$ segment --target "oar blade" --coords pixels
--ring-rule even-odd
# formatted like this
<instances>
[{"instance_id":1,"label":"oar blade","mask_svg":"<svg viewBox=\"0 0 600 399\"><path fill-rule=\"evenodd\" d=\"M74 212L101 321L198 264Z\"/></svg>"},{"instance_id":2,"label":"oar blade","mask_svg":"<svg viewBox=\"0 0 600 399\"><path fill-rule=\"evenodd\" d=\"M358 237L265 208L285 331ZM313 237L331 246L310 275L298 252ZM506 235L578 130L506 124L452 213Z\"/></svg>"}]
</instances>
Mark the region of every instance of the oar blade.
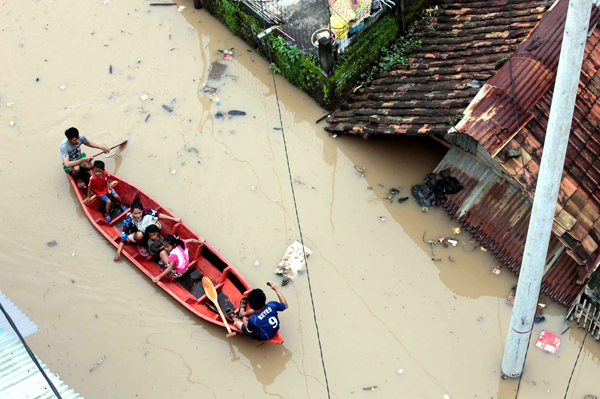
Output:
<instances>
[{"instance_id":1,"label":"oar blade","mask_svg":"<svg viewBox=\"0 0 600 399\"><path fill-rule=\"evenodd\" d=\"M214 302L217 301L218 296L215 288L212 282L211 281L208 277L204 276L202 279L202 282L203 288L207 296L210 300Z\"/></svg>"}]
</instances>

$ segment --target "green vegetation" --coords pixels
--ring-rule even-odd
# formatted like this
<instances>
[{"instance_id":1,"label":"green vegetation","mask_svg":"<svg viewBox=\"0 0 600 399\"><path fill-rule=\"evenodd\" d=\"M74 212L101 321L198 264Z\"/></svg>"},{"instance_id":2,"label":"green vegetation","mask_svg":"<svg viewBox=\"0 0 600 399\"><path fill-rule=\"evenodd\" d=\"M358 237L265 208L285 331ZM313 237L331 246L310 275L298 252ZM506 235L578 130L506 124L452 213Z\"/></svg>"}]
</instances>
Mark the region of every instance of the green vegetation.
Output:
<instances>
[{"instance_id":1,"label":"green vegetation","mask_svg":"<svg viewBox=\"0 0 600 399\"><path fill-rule=\"evenodd\" d=\"M395 64L406 64L408 61L407 55L421 46L421 41L414 37L406 39L402 38L396 43L387 48L381 48L381 56L378 63L374 65L365 73L361 74L362 83L365 84L371 83L375 75L382 72L387 72L391 70Z\"/></svg>"},{"instance_id":2,"label":"green vegetation","mask_svg":"<svg viewBox=\"0 0 600 399\"><path fill-rule=\"evenodd\" d=\"M257 39L257 34L264 30L263 22L241 9L240 5L232 0L206 0L204 5L209 12L221 21L235 34L239 36L255 49L261 55L267 58L270 50L272 61L269 66L274 73L280 73L294 85L307 93L323 106L329 108L340 102L359 82L366 83L370 82L376 73L391 70L392 65L406 62L406 54L420 46L420 40L402 38L394 44L400 33L400 25L398 20L390 14L384 16L360 36L357 41L341 56L336 61L333 75L327 78L322 75L318 60L314 56L304 54L294 45L288 45L286 39L273 33L262 39ZM411 20L424 7L431 2L427 0L415 1L407 11L407 21Z\"/></svg>"}]
</instances>

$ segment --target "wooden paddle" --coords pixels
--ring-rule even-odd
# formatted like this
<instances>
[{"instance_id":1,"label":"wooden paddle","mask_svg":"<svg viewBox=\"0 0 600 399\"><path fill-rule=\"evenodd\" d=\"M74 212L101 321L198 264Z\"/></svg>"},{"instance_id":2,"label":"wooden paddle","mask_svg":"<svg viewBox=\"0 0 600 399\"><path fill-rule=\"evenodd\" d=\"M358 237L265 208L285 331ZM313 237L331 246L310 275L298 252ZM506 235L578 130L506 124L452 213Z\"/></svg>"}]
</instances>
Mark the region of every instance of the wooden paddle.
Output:
<instances>
[{"instance_id":1,"label":"wooden paddle","mask_svg":"<svg viewBox=\"0 0 600 399\"><path fill-rule=\"evenodd\" d=\"M124 145L128 142L127 138L126 140L124 140L120 143L110 148L109 151L110 151L118 147L120 147ZM93 159L105 153L103 152L97 154L93 156L92 155L92 160ZM110 155L109 157L116 155L115 153L114 155Z\"/></svg>"},{"instance_id":2,"label":"wooden paddle","mask_svg":"<svg viewBox=\"0 0 600 399\"><path fill-rule=\"evenodd\" d=\"M218 302L218 296L215 288L211 280L207 277L203 275L202 281L203 287L206 294L209 299L213 302L217 309L219 314L223 321L228 332L227 337L235 336L237 334L231 331L227 321L224 316L221 310L220 306Z\"/></svg>"}]
</instances>

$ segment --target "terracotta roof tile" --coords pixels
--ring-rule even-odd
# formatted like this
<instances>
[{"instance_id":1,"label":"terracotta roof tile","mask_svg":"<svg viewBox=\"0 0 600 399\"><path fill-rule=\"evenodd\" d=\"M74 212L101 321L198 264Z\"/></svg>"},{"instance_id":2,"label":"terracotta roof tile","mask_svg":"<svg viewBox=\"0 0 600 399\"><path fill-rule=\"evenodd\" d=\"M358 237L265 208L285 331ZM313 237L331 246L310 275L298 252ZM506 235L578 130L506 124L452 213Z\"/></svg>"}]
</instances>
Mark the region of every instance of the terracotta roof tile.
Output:
<instances>
[{"instance_id":1,"label":"terracotta roof tile","mask_svg":"<svg viewBox=\"0 0 600 399\"><path fill-rule=\"evenodd\" d=\"M394 70L377 75L369 86L359 89L348 98L348 105L333 113L328 120L329 125L325 129L330 132L362 134L365 126L354 130L355 125L366 122L373 133L390 134L431 134L444 135L451 127L450 120L461 114L480 89L468 86L473 80L484 81L491 79L498 69L496 62L505 59L509 53L509 8L511 0L491 1L459 1L445 2L435 14L438 22L433 32L423 32L422 47L411 54L406 65L396 65ZM519 2L512 0L512 44L514 49L537 23L550 5L540 5L533 1ZM379 118L363 119L363 115L382 115L377 112L380 108L403 109L408 111L390 116L429 116L429 119L417 119L398 121L394 119ZM490 139L490 145L500 145L502 139Z\"/></svg>"}]
</instances>

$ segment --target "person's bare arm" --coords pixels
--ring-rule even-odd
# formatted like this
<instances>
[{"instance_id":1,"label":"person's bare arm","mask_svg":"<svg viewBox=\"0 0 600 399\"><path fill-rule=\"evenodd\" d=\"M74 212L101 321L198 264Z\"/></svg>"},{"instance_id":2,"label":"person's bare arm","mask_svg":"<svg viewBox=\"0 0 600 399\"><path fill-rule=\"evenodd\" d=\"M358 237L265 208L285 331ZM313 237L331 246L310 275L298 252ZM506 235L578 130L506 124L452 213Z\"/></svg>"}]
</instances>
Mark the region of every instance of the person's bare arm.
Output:
<instances>
[{"instance_id":1,"label":"person's bare arm","mask_svg":"<svg viewBox=\"0 0 600 399\"><path fill-rule=\"evenodd\" d=\"M85 203L86 203L90 200L92 191L91 189L91 185L88 185L87 196L86 201L85 199Z\"/></svg>"},{"instance_id":2,"label":"person's bare arm","mask_svg":"<svg viewBox=\"0 0 600 399\"><path fill-rule=\"evenodd\" d=\"M173 269L175 265L175 261L171 261L168 266L163 272L153 279L153 282L156 283L161 279Z\"/></svg>"},{"instance_id":3,"label":"person's bare arm","mask_svg":"<svg viewBox=\"0 0 600 399\"><path fill-rule=\"evenodd\" d=\"M195 243L201 245L205 243L206 241L206 239L202 237L201 236L200 240L194 239L187 239L183 240L186 244L193 243Z\"/></svg>"},{"instance_id":4,"label":"person's bare arm","mask_svg":"<svg viewBox=\"0 0 600 399\"><path fill-rule=\"evenodd\" d=\"M254 309L250 308L250 309L246 311L247 310L240 309L239 313L240 317L244 318L245 317L249 317L255 313Z\"/></svg>"},{"instance_id":5,"label":"person's bare arm","mask_svg":"<svg viewBox=\"0 0 600 399\"><path fill-rule=\"evenodd\" d=\"M115 254L114 260L115 262L119 260L121 255L121 252L123 248L125 243L122 241L121 241L118 246L116 256Z\"/></svg>"},{"instance_id":6,"label":"person's bare arm","mask_svg":"<svg viewBox=\"0 0 600 399\"><path fill-rule=\"evenodd\" d=\"M158 218L160 219L164 219L173 221L177 223L183 222L181 218L174 218L167 215L161 214L159 214Z\"/></svg>"},{"instance_id":7,"label":"person's bare arm","mask_svg":"<svg viewBox=\"0 0 600 399\"><path fill-rule=\"evenodd\" d=\"M108 147L97 144L88 140L84 145L85 145L92 148L96 148L102 150L105 154L109 153L110 149Z\"/></svg>"},{"instance_id":8,"label":"person's bare arm","mask_svg":"<svg viewBox=\"0 0 600 399\"><path fill-rule=\"evenodd\" d=\"M92 156L87 156L87 157L76 160L71 161L68 157L64 157L63 160L64 165L68 168L79 165L84 162L91 162L93 158Z\"/></svg>"},{"instance_id":9,"label":"person's bare arm","mask_svg":"<svg viewBox=\"0 0 600 399\"><path fill-rule=\"evenodd\" d=\"M285 304L285 309L289 308L288 307L288 304L285 298L279 289L279 287L276 283L272 282L270 282L270 285L273 290L274 290L278 297L280 302Z\"/></svg>"}]
</instances>

